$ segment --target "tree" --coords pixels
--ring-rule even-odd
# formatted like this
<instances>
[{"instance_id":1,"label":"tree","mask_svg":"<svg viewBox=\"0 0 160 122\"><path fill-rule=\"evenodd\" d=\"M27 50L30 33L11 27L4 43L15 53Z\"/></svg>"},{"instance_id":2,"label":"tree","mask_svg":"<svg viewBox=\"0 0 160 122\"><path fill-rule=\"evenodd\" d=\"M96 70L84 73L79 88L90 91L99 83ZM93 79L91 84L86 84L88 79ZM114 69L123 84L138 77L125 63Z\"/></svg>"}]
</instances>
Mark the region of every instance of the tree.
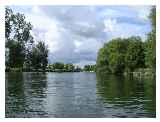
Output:
<instances>
[{"instance_id":1,"label":"tree","mask_svg":"<svg viewBox=\"0 0 160 122\"><path fill-rule=\"evenodd\" d=\"M16 67L22 67L23 66L24 58L25 60L25 55L24 46L19 43L21 42L13 41L11 45L10 43L9 50L9 59L8 63L9 61L9 66L13 68Z\"/></svg>"},{"instance_id":2,"label":"tree","mask_svg":"<svg viewBox=\"0 0 160 122\"><path fill-rule=\"evenodd\" d=\"M85 65L83 70L86 71L95 71L96 69L96 65Z\"/></svg>"},{"instance_id":3,"label":"tree","mask_svg":"<svg viewBox=\"0 0 160 122\"><path fill-rule=\"evenodd\" d=\"M151 22L153 30L154 29L156 28L156 7L154 5L154 8L153 6L149 15L149 18Z\"/></svg>"},{"instance_id":4,"label":"tree","mask_svg":"<svg viewBox=\"0 0 160 122\"><path fill-rule=\"evenodd\" d=\"M99 50L98 55L96 63L96 71L99 72L108 72L109 73L110 72L109 65L109 58L108 57L109 53L107 51L106 44L101 48Z\"/></svg>"},{"instance_id":5,"label":"tree","mask_svg":"<svg viewBox=\"0 0 160 122\"><path fill-rule=\"evenodd\" d=\"M54 69L64 69L64 64L60 62L57 62L53 64L54 66L53 65Z\"/></svg>"},{"instance_id":6,"label":"tree","mask_svg":"<svg viewBox=\"0 0 160 122\"><path fill-rule=\"evenodd\" d=\"M69 63L64 65L64 69L67 71L74 71L75 67L73 64Z\"/></svg>"},{"instance_id":7,"label":"tree","mask_svg":"<svg viewBox=\"0 0 160 122\"><path fill-rule=\"evenodd\" d=\"M128 43L129 41L125 57L126 66L126 70L127 69L132 72L133 71L137 68L144 68L145 66L145 62L144 60L145 56L144 51L144 47L140 37L132 37L128 38Z\"/></svg>"},{"instance_id":8,"label":"tree","mask_svg":"<svg viewBox=\"0 0 160 122\"><path fill-rule=\"evenodd\" d=\"M98 54L97 63L97 71L99 70L103 70L108 72L109 73L113 73L117 74L119 73L123 73L123 72L125 68L125 56L127 45L127 41L124 40L126 39L116 38L105 44L104 44L103 48L101 48Z\"/></svg>"},{"instance_id":9,"label":"tree","mask_svg":"<svg viewBox=\"0 0 160 122\"><path fill-rule=\"evenodd\" d=\"M146 66L153 69L155 73L156 63L156 9L154 6L151 10L149 17L150 20L152 25L152 31L148 34L147 39L145 45L145 62Z\"/></svg>"},{"instance_id":10,"label":"tree","mask_svg":"<svg viewBox=\"0 0 160 122\"><path fill-rule=\"evenodd\" d=\"M5 28L6 44L6 48L8 48L9 52L9 57L7 62L10 62L6 64L8 64L12 67L22 67L24 63L25 59L26 46L33 43L33 38L30 33L30 30L32 30L32 25L28 22L26 22L25 17L24 15L19 13L15 14L13 13L11 9L7 7L5 10L6 10L5 15ZM12 52L15 51L19 53Z\"/></svg>"},{"instance_id":11,"label":"tree","mask_svg":"<svg viewBox=\"0 0 160 122\"><path fill-rule=\"evenodd\" d=\"M29 58L30 57L29 59L31 60L31 66L36 69L41 69L45 70L46 67L48 63L48 58L47 60L48 54L48 49L46 45L45 47L45 43L41 41L39 42L38 43L34 48L33 46L33 49L31 51Z\"/></svg>"},{"instance_id":12,"label":"tree","mask_svg":"<svg viewBox=\"0 0 160 122\"><path fill-rule=\"evenodd\" d=\"M154 68L155 70L156 64L156 30L152 30L148 35L147 40L145 44L145 62L146 66L153 69Z\"/></svg>"},{"instance_id":13,"label":"tree","mask_svg":"<svg viewBox=\"0 0 160 122\"><path fill-rule=\"evenodd\" d=\"M8 41L10 36L12 26L13 22L14 15L13 14L12 10L10 8L6 7L5 10L5 35L6 41ZM7 46L7 45L6 44L6 46Z\"/></svg>"},{"instance_id":14,"label":"tree","mask_svg":"<svg viewBox=\"0 0 160 122\"><path fill-rule=\"evenodd\" d=\"M108 54L109 60L109 66L111 73L120 74L124 72L125 66L125 55L127 47L127 45L125 44L127 44L125 39L117 38L112 40L107 44L107 47L109 55Z\"/></svg>"},{"instance_id":15,"label":"tree","mask_svg":"<svg viewBox=\"0 0 160 122\"><path fill-rule=\"evenodd\" d=\"M127 68L130 71L134 71L135 68L141 68L145 67L144 58L145 57L144 52L144 46L143 42L142 42L140 37L129 37L131 38L120 39L122 38L117 38L112 40L105 44L104 45L99 51L97 59L97 71L104 71L110 73L116 74L120 74L124 73Z\"/></svg>"},{"instance_id":16,"label":"tree","mask_svg":"<svg viewBox=\"0 0 160 122\"><path fill-rule=\"evenodd\" d=\"M78 72L82 71L82 70L78 65L76 66L75 67L75 71Z\"/></svg>"}]
</instances>

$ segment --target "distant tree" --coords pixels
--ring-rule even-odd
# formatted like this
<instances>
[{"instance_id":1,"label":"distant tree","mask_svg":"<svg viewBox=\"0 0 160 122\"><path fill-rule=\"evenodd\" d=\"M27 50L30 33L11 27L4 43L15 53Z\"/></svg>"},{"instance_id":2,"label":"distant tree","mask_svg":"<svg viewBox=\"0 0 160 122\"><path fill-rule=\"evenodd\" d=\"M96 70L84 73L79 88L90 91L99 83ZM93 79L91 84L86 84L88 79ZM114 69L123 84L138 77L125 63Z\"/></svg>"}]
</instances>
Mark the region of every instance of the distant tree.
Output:
<instances>
[{"instance_id":1,"label":"distant tree","mask_svg":"<svg viewBox=\"0 0 160 122\"><path fill-rule=\"evenodd\" d=\"M65 64L64 67L65 70L70 71L74 71L75 67L73 64L69 63L70 64Z\"/></svg>"},{"instance_id":2,"label":"distant tree","mask_svg":"<svg viewBox=\"0 0 160 122\"><path fill-rule=\"evenodd\" d=\"M78 72L82 71L82 70L79 66L75 66L75 71Z\"/></svg>"},{"instance_id":3,"label":"distant tree","mask_svg":"<svg viewBox=\"0 0 160 122\"><path fill-rule=\"evenodd\" d=\"M96 69L95 70L96 66L97 65L85 65L83 70L86 71L95 71Z\"/></svg>"},{"instance_id":4,"label":"distant tree","mask_svg":"<svg viewBox=\"0 0 160 122\"><path fill-rule=\"evenodd\" d=\"M64 69L64 63L58 62L57 62L53 64L54 69Z\"/></svg>"}]
</instances>

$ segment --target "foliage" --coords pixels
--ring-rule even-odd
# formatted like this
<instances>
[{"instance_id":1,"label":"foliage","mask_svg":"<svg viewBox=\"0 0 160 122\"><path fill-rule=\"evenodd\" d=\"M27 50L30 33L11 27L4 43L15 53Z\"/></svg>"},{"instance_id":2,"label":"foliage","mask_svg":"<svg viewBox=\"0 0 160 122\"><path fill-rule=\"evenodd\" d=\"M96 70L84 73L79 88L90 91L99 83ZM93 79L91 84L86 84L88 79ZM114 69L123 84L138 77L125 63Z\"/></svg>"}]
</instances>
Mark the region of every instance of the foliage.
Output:
<instances>
[{"instance_id":1,"label":"foliage","mask_svg":"<svg viewBox=\"0 0 160 122\"><path fill-rule=\"evenodd\" d=\"M97 71L101 70L101 69L109 73L123 73L123 72L125 68L125 55L127 48L127 44L128 44L126 40L126 39L117 38L110 41L110 42L105 44L104 47L103 47L100 49L98 55L99 53L97 60Z\"/></svg>"},{"instance_id":2,"label":"foliage","mask_svg":"<svg viewBox=\"0 0 160 122\"><path fill-rule=\"evenodd\" d=\"M96 69L96 65L85 65L83 70L86 71L95 71Z\"/></svg>"},{"instance_id":3,"label":"foliage","mask_svg":"<svg viewBox=\"0 0 160 122\"><path fill-rule=\"evenodd\" d=\"M147 67L154 68L155 70L156 64L156 32L157 31L153 30L148 34L147 40L145 44L145 62Z\"/></svg>"},{"instance_id":4,"label":"foliage","mask_svg":"<svg viewBox=\"0 0 160 122\"><path fill-rule=\"evenodd\" d=\"M128 44L126 53L125 57L125 61L126 69L130 70L128 71L133 71L137 68L141 68L145 67L145 63L144 59L145 57L144 50L144 46L143 42L142 42L140 37L130 37L132 38L128 38Z\"/></svg>"},{"instance_id":5,"label":"foliage","mask_svg":"<svg viewBox=\"0 0 160 122\"><path fill-rule=\"evenodd\" d=\"M47 70L52 71L65 72L79 72L83 70L79 67L77 66L76 66L71 63L63 64L65 63L59 62L55 62L54 64L50 64L47 66Z\"/></svg>"},{"instance_id":6,"label":"foliage","mask_svg":"<svg viewBox=\"0 0 160 122\"><path fill-rule=\"evenodd\" d=\"M156 28L156 7L152 7L150 14L149 13L149 18L151 22L153 30L154 29Z\"/></svg>"},{"instance_id":7,"label":"foliage","mask_svg":"<svg viewBox=\"0 0 160 122\"><path fill-rule=\"evenodd\" d=\"M5 57L6 55L6 61L5 61L7 69L14 68L22 68L26 70L27 71L31 70L31 68L36 69L41 69L45 70L46 67L48 63L48 58L47 60L48 54L48 50L46 46L45 47L45 43L40 41L37 45L35 44L34 43L33 37L31 35L32 26L30 22L27 22L24 15L19 13L13 13L13 12L10 8L6 7L5 10L6 10L5 15L5 38L6 48L6 52Z\"/></svg>"},{"instance_id":8,"label":"foliage","mask_svg":"<svg viewBox=\"0 0 160 122\"><path fill-rule=\"evenodd\" d=\"M31 66L36 69L40 68L41 69L45 70L46 67L48 63L48 58L47 60L48 55L48 51L47 47L46 47L44 42L41 41L39 42L38 43L35 47L34 46L30 54L30 58L29 58L31 61Z\"/></svg>"},{"instance_id":9,"label":"foliage","mask_svg":"<svg viewBox=\"0 0 160 122\"><path fill-rule=\"evenodd\" d=\"M29 43L33 43L33 38L30 33L31 28L32 30L32 25L28 22L26 22L25 17L23 14L18 13L14 14L10 8L6 8L5 17L5 26L6 46L9 50L9 57L5 59L9 59L6 61L6 65L9 65L11 67L23 67L23 64L25 60L26 48L27 44Z\"/></svg>"},{"instance_id":10,"label":"foliage","mask_svg":"<svg viewBox=\"0 0 160 122\"><path fill-rule=\"evenodd\" d=\"M109 73L118 74L124 73L126 71L133 71L138 68L144 68L145 66L145 60L144 44L141 39L140 37L129 37L131 38L126 38L124 39L120 38L114 39L107 43L100 49L98 55L99 53L97 60L97 71L101 71L101 69L105 69L103 70Z\"/></svg>"},{"instance_id":11,"label":"foliage","mask_svg":"<svg viewBox=\"0 0 160 122\"><path fill-rule=\"evenodd\" d=\"M11 45L9 47L9 59L8 63L9 61L9 66L13 68L14 67L22 67L23 65L24 60L25 58L25 54L24 45L21 45L20 42L14 41L13 41Z\"/></svg>"},{"instance_id":12,"label":"foliage","mask_svg":"<svg viewBox=\"0 0 160 122\"><path fill-rule=\"evenodd\" d=\"M148 34L145 46L145 60L146 66L153 69L155 73L156 63L156 9L154 6L152 9L149 17L151 21L152 25L152 31Z\"/></svg>"}]
</instances>

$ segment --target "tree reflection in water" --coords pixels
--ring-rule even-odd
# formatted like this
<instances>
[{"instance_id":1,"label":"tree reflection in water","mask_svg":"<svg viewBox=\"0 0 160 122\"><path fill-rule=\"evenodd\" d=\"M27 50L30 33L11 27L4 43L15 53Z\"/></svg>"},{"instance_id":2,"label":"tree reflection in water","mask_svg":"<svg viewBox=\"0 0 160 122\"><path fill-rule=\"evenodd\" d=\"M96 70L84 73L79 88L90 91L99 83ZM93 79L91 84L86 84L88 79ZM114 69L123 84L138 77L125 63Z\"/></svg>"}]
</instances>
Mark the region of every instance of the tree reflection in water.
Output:
<instances>
[{"instance_id":1,"label":"tree reflection in water","mask_svg":"<svg viewBox=\"0 0 160 122\"><path fill-rule=\"evenodd\" d=\"M143 79L135 79L135 78L119 76L109 75L105 73L98 73L96 74L97 78L97 93L100 98L106 105L106 106L109 104L113 105L114 108L118 108L118 109L122 108L125 112L125 109L129 113L137 112L137 114L142 114L140 113L147 114L148 116L155 117L156 115L156 96L155 91L156 93L155 86L155 79L147 79L149 80Z\"/></svg>"}]
</instances>

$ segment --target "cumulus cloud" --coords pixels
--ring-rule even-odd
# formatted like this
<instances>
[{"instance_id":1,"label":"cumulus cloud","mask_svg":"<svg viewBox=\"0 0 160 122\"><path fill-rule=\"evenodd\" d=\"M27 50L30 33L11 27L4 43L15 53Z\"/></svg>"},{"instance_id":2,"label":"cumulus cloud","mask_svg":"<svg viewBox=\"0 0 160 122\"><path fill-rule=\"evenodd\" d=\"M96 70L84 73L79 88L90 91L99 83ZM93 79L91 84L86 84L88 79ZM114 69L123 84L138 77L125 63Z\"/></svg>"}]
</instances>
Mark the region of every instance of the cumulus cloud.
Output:
<instances>
[{"instance_id":1,"label":"cumulus cloud","mask_svg":"<svg viewBox=\"0 0 160 122\"><path fill-rule=\"evenodd\" d=\"M86 64L95 64L98 50L102 47L103 43L117 37L127 37L135 35L144 38L146 34L150 31L150 24L148 19L148 15L151 7L149 6L22 6L24 7L18 6L12 6L11 8L17 12L24 13L27 20L31 22L34 27L32 31L32 35L34 36L35 40L44 40L48 46L49 50L49 62L51 63L55 62L60 61L67 63L73 63L82 66Z\"/></svg>"}]
</instances>

